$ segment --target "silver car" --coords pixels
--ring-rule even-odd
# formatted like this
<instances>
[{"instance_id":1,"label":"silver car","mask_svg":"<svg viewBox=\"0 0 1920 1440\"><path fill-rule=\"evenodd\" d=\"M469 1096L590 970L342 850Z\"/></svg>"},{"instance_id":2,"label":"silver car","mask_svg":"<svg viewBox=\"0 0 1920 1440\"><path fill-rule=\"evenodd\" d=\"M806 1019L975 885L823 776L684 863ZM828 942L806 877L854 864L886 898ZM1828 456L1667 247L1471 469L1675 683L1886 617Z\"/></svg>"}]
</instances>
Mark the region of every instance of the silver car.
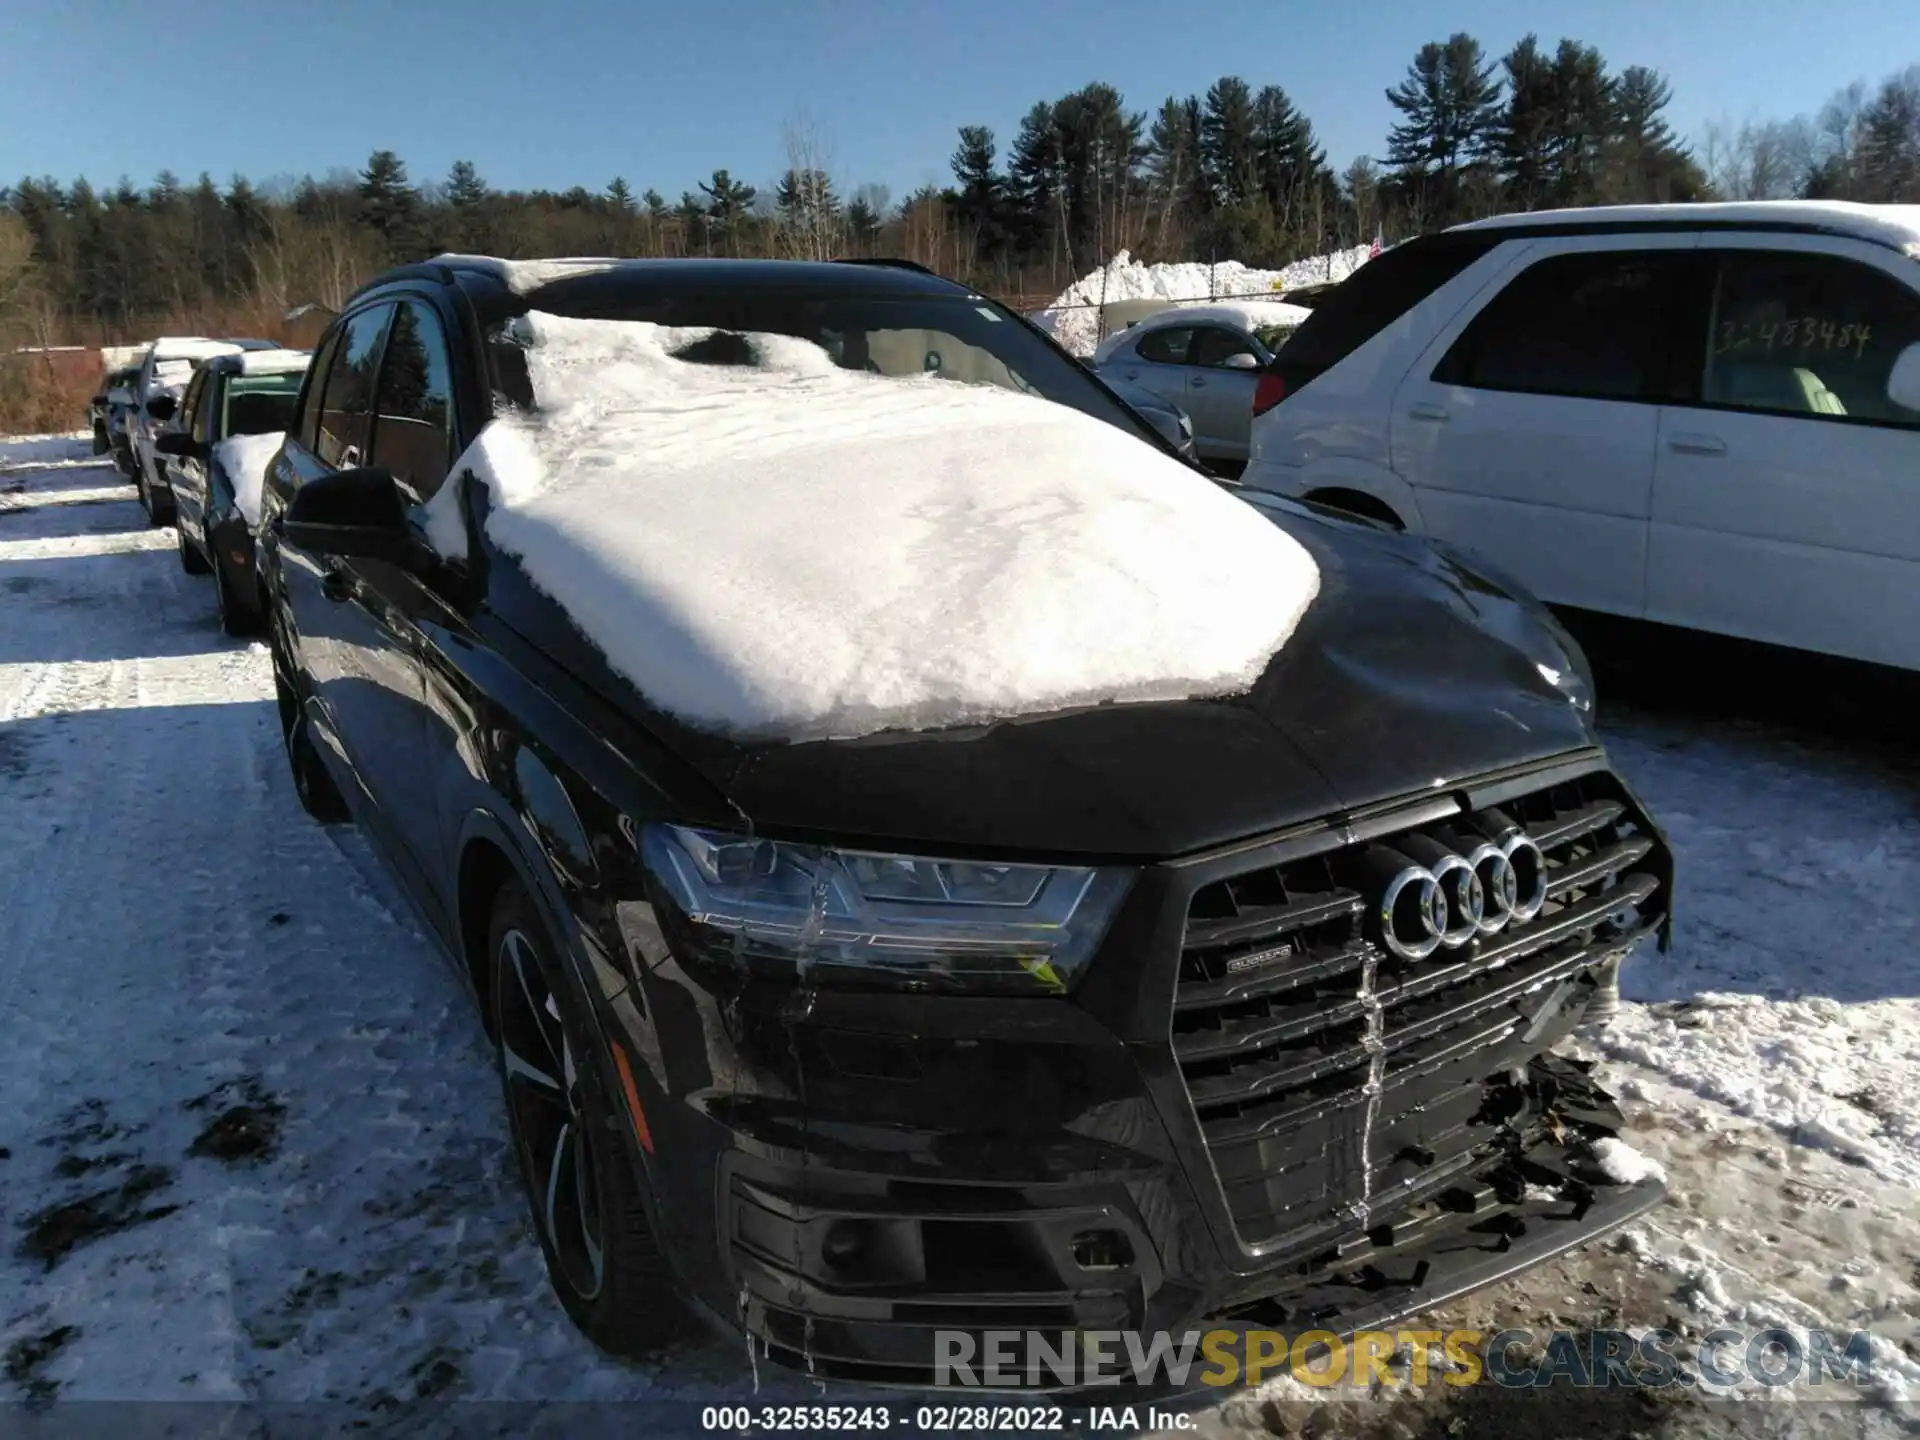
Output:
<instances>
[{"instance_id":1,"label":"silver car","mask_svg":"<svg viewBox=\"0 0 1920 1440\"><path fill-rule=\"evenodd\" d=\"M1179 306L1161 312L1107 338L1096 351L1092 367L1106 380L1127 382L1155 393L1185 411L1192 423L1196 451L1204 462L1237 465L1247 460L1253 399L1258 371L1270 362L1277 348L1310 312L1278 301Z\"/></svg>"}]
</instances>

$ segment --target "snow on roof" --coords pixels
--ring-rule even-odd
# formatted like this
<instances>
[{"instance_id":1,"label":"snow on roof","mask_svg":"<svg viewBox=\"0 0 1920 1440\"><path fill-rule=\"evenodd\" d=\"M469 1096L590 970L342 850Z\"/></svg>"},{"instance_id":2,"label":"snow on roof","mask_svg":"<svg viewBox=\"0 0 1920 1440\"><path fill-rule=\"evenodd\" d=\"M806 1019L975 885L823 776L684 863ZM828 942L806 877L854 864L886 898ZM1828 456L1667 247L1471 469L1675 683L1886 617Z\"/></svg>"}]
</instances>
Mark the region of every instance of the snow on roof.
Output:
<instances>
[{"instance_id":1,"label":"snow on roof","mask_svg":"<svg viewBox=\"0 0 1920 1440\"><path fill-rule=\"evenodd\" d=\"M153 342L151 349L155 361L174 359L205 359L218 355L239 353L244 347L231 341L209 339L204 337L173 336L160 338Z\"/></svg>"},{"instance_id":2,"label":"snow on roof","mask_svg":"<svg viewBox=\"0 0 1920 1440\"><path fill-rule=\"evenodd\" d=\"M312 351L276 348L243 352L239 362L239 373L243 375L298 373L306 370L312 359Z\"/></svg>"},{"instance_id":3,"label":"snow on roof","mask_svg":"<svg viewBox=\"0 0 1920 1440\"><path fill-rule=\"evenodd\" d=\"M1068 351L1080 356L1092 356L1102 336L1101 307L1118 302L1164 298L1167 302L1279 297L1286 291L1316 283L1343 280L1368 259L1371 247L1361 246L1296 261L1279 270L1257 270L1233 261L1142 264L1122 250L1106 267L1081 278L1032 319Z\"/></svg>"},{"instance_id":4,"label":"snow on roof","mask_svg":"<svg viewBox=\"0 0 1920 1440\"><path fill-rule=\"evenodd\" d=\"M1920 255L1920 205L1877 205L1843 201L1780 200L1649 205L1606 206L1516 213L1497 216L1452 227L1457 230L1483 230L1544 223L1632 223L1689 221L1746 224L1790 223L1822 227Z\"/></svg>"},{"instance_id":5,"label":"snow on roof","mask_svg":"<svg viewBox=\"0 0 1920 1440\"><path fill-rule=\"evenodd\" d=\"M709 333L627 322L560 318L534 311L520 321L538 412L497 418L487 432L488 532L653 704L693 725L742 735L804 739L976 722L1112 701L1145 701L1242 692L1258 678L1318 592L1319 569L1299 542L1210 481L1120 428L1040 398L933 376L894 378L841 370L820 348L785 336L751 336L757 366L705 365L674 357L678 348Z\"/></svg>"},{"instance_id":6,"label":"snow on roof","mask_svg":"<svg viewBox=\"0 0 1920 1440\"><path fill-rule=\"evenodd\" d=\"M620 259L600 257L567 257L533 260L508 260L495 257L453 253L445 253L435 257L433 263L456 265L484 270L496 275L514 294L526 294L556 281L581 275L602 273L623 263Z\"/></svg>"}]
</instances>

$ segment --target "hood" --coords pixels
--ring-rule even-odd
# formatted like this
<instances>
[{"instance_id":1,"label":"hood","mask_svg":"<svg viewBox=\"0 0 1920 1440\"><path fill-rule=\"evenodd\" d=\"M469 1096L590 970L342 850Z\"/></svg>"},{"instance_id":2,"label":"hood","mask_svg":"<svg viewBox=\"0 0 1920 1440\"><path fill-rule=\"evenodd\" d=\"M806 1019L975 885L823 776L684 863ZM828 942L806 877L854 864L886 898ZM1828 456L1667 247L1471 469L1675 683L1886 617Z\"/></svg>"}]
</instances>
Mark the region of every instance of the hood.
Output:
<instances>
[{"instance_id":1,"label":"hood","mask_svg":"<svg viewBox=\"0 0 1920 1440\"><path fill-rule=\"evenodd\" d=\"M842 840L1129 858L1174 856L1593 744L1584 657L1540 605L1471 561L1419 540L1259 496L1256 506L1308 548L1321 568L1321 590L1290 639L1249 694L1219 700L1113 705L961 730L879 734L862 740L740 747L695 742L682 751L757 827Z\"/></svg>"}]
</instances>

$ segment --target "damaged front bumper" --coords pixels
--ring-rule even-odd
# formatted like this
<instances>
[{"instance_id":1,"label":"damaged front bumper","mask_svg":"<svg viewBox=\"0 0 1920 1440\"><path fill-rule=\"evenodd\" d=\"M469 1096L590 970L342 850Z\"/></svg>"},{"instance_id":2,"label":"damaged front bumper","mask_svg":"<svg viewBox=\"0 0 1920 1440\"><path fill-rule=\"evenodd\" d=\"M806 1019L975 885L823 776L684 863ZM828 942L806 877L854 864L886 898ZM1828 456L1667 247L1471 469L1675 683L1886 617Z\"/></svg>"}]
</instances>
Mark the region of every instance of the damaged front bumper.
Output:
<instances>
[{"instance_id":1,"label":"damaged front bumper","mask_svg":"<svg viewBox=\"0 0 1920 1440\"><path fill-rule=\"evenodd\" d=\"M1604 1002L1616 964L1643 941L1668 935L1671 864L1663 839L1626 789L1595 759L1502 778L1415 805L1141 873L1088 976L1069 998L1046 1000L918 995L755 984L731 992L663 939L659 896L621 910L629 952L645 956L619 1029L666 1102L646 1109L654 1151L644 1160L663 1237L695 1304L768 1357L819 1376L915 1388L955 1382L940 1362L997 1334L1186 1333L1235 1328L1347 1334L1397 1323L1607 1233L1660 1200L1658 1183L1613 1184L1591 1153L1623 1120L1585 1067L1553 1051ZM1371 847L1441 843L1484 815L1527 829L1545 858L1549 899L1538 913L1452 951L1401 964L1370 940L1360 883L1380 867ZM1023 1391L1079 1389L1041 1373Z\"/></svg>"}]
</instances>

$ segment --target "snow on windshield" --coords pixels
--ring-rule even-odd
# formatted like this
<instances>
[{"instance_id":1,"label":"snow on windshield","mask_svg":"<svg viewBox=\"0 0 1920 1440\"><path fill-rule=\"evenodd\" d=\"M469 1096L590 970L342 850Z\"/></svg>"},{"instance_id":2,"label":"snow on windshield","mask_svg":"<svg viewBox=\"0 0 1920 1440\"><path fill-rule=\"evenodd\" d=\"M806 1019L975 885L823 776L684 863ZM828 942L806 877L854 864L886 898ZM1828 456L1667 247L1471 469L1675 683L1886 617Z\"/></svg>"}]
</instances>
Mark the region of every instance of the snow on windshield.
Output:
<instances>
[{"instance_id":1,"label":"snow on windshield","mask_svg":"<svg viewBox=\"0 0 1920 1440\"><path fill-rule=\"evenodd\" d=\"M711 333L623 321L569 319L533 312L518 321L537 411L497 418L486 434L485 477L493 496L487 531L653 704L693 725L745 736L846 737L891 728L923 729L1113 701L1162 700L1245 691L1260 675L1318 592L1319 573L1307 551L1269 520L1141 439L1062 404L931 375L895 378L842 369L817 345L779 334L743 337L754 365L698 363L681 355L726 353Z\"/></svg>"}]
</instances>

